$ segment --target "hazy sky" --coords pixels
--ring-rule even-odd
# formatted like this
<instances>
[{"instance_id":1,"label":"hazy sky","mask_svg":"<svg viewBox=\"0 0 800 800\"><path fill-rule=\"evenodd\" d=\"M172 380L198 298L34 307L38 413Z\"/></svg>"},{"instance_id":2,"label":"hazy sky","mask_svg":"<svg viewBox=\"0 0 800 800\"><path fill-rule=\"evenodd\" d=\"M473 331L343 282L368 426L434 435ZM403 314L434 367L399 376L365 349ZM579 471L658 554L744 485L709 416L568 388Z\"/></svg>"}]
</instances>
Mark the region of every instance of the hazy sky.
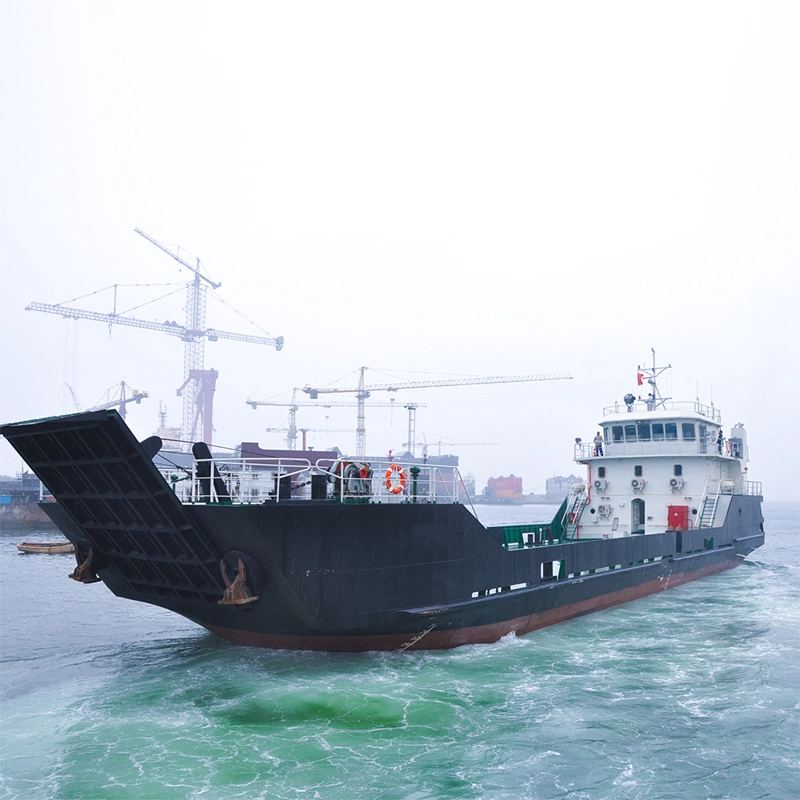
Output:
<instances>
[{"instance_id":1,"label":"hazy sky","mask_svg":"<svg viewBox=\"0 0 800 800\"><path fill-rule=\"evenodd\" d=\"M636 367L655 347L659 361L674 365L664 391L679 399L714 401L728 426L741 421L749 431L751 479L763 481L766 499L799 499L795 450L798 397L800 187L800 4L793 2L520 2L36 2L3 3L0 22L2 93L0 213L1 422L72 411L65 382L88 407L120 380L151 394L127 419L141 439L157 428L159 399L167 406L170 424L179 425L184 346L179 339L144 331L24 311L29 302L61 303L118 284L152 284L118 291L117 311L133 309L191 275L133 231L134 227L200 256L225 301L286 342L284 350L222 341L207 344L205 365L220 370L215 404L215 444L281 446L280 435L264 432L287 422L283 408L250 410L244 399L288 395L294 385L356 385L358 367L370 366L369 381L569 372L573 381L399 392L396 404L417 400L417 439L496 443L500 446L450 447L482 488L490 475L523 475L525 492L543 488L547 476L582 471L571 459L574 437L592 438L603 408L635 388ZM371 455L399 449L408 432L403 408L368 411L367 440ZM300 425L354 429L355 409L301 412ZM184 321L184 294L129 312L144 319ZM209 297L208 326L257 334L243 319ZM317 450L333 444L352 451L355 434L322 432L308 435ZM22 465L7 443L0 441L0 473L15 474ZM108 290L73 304L109 313L114 297Z\"/></svg>"}]
</instances>

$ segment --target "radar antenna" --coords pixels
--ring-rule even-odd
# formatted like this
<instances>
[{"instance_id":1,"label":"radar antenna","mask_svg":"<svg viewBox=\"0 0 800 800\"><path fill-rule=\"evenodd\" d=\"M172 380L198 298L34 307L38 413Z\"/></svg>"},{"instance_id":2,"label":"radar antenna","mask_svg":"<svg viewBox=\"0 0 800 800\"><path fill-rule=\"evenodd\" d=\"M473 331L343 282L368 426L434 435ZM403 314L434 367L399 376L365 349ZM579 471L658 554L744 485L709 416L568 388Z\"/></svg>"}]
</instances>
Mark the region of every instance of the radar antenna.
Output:
<instances>
[{"instance_id":1,"label":"radar antenna","mask_svg":"<svg viewBox=\"0 0 800 800\"><path fill-rule=\"evenodd\" d=\"M652 368L640 364L637 368L637 383L641 387L645 382L652 388L645 400L648 410L653 410L660 407L665 408L665 402L672 398L662 396L657 385L657 379L662 373L671 368L671 364L661 367L656 366L655 348L651 348L653 363Z\"/></svg>"}]
</instances>

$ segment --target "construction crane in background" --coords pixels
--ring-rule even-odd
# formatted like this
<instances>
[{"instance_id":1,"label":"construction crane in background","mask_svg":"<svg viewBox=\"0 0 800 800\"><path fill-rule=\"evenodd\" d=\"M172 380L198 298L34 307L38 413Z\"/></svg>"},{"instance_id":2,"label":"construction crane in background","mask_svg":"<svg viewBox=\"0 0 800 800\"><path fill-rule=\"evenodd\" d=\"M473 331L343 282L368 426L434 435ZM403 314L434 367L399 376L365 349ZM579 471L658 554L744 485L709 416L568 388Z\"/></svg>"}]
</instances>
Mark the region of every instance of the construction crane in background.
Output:
<instances>
[{"instance_id":1,"label":"construction crane in background","mask_svg":"<svg viewBox=\"0 0 800 800\"><path fill-rule=\"evenodd\" d=\"M85 319L108 323L109 329L115 324L156 331L180 338L185 343L183 383L176 394L183 397L183 409L181 431L182 449L188 450L192 442L197 441L198 427L202 432L202 439L211 446L213 431L213 399L218 371L204 369L204 340L215 341L222 339L271 346L280 351L284 343L283 337L255 336L205 328L207 288L218 289L221 285L202 274L200 258L193 265L180 256L180 247L177 253L136 227L135 231L193 273L193 278L187 285L185 324L181 325L175 321L160 323L112 313L102 313L74 308L61 304L54 305L32 302L25 309L57 314L69 319Z\"/></svg>"},{"instance_id":2,"label":"construction crane in background","mask_svg":"<svg viewBox=\"0 0 800 800\"><path fill-rule=\"evenodd\" d=\"M321 408L340 407L358 407L360 402L350 402L322 401L318 402L300 401L296 400L297 386L292 391L292 402L266 401L259 401L248 398L245 402L255 410L258 406L276 406L289 408L289 422L287 438L288 449L295 450L297 445L297 435L298 429L296 421L296 415L300 406ZM426 404L412 403L407 403L403 405L409 412L409 427L412 428L412 420L418 407L426 407ZM397 404L393 400L389 402L372 403L366 404L370 407L394 408Z\"/></svg>"},{"instance_id":3,"label":"construction crane in background","mask_svg":"<svg viewBox=\"0 0 800 800\"><path fill-rule=\"evenodd\" d=\"M353 429L332 428L318 429L301 427L296 429L295 434L298 432L302 434L302 441L301 450L306 452L307 448L306 434L309 432L322 432L326 433L339 432L353 432ZM276 428L267 427L265 432L281 432L288 433L291 429L286 427ZM289 438L287 435L287 448L291 450L296 450L296 447L289 447Z\"/></svg>"},{"instance_id":4,"label":"construction crane in background","mask_svg":"<svg viewBox=\"0 0 800 800\"><path fill-rule=\"evenodd\" d=\"M354 388L335 388L331 387L315 388L306 385L303 390L313 399L317 399L320 394L339 393L356 393L357 403L356 458L364 458L366 454L365 401L373 391L385 391L394 392L404 389L415 389L452 386L485 385L492 384L560 380L572 379L570 375L566 374L509 376L505 377L482 377L425 381L413 381L366 385L365 380L365 371L369 368L362 366L360 370L359 386ZM414 442L415 436L410 422L409 427L409 448L413 456L415 446Z\"/></svg>"},{"instance_id":5,"label":"construction crane in background","mask_svg":"<svg viewBox=\"0 0 800 800\"><path fill-rule=\"evenodd\" d=\"M499 442L451 442L445 441L441 438L429 443L426 438L425 434L423 434L422 454L423 458L427 458L428 454L428 448L434 445L438 447L438 456L442 456L442 446L455 446L459 447L468 446L499 446ZM408 446L405 442L403 446Z\"/></svg>"},{"instance_id":6,"label":"construction crane in background","mask_svg":"<svg viewBox=\"0 0 800 800\"><path fill-rule=\"evenodd\" d=\"M121 383L109 389L106 395L112 398L108 401L84 410L89 411L93 411L119 407L120 416L125 420L127 412L126 405L132 402L140 404L141 400L149 397L149 393L133 389L130 397L126 395L127 384L123 380ZM65 384L69 390L77 410L84 411L71 385ZM118 389L119 395L115 396ZM116 393L113 396L112 391Z\"/></svg>"}]
</instances>

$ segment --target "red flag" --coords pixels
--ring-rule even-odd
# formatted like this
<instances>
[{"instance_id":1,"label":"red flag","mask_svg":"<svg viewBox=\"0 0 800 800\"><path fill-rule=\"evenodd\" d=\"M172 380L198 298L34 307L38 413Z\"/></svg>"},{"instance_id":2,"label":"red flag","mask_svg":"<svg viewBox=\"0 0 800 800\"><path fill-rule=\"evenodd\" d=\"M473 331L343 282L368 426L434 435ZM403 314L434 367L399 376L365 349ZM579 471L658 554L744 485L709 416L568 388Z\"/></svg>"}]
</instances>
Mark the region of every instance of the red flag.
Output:
<instances>
[{"instance_id":1,"label":"red flag","mask_svg":"<svg viewBox=\"0 0 800 800\"><path fill-rule=\"evenodd\" d=\"M639 371L637 374L637 383L639 386L643 385L643 374Z\"/></svg>"}]
</instances>

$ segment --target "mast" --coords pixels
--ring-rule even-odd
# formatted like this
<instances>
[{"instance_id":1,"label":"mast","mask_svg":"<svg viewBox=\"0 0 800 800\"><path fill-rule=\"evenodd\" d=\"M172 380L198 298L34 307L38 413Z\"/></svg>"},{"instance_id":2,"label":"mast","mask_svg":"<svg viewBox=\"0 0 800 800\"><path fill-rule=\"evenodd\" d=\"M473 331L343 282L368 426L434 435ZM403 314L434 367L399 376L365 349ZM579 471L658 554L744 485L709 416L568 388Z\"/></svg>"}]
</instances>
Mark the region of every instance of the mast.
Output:
<instances>
[{"instance_id":1,"label":"mast","mask_svg":"<svg viewBox=\"0 0 800 800\"><path fill-rule=\"evenodd\" d=\"M652 358L652 367L647 367L640 364L637 368L637 374L638 384L642 386L645 382L652 388L645 400L648 410L653 410L658 407L665 408L665 402L671 398L666 398L662 396L658 388L657 379L662 373L671 368L671 364L661 367L656 366L655 348L651 348Z\"/></svg>"}]
</instances>

